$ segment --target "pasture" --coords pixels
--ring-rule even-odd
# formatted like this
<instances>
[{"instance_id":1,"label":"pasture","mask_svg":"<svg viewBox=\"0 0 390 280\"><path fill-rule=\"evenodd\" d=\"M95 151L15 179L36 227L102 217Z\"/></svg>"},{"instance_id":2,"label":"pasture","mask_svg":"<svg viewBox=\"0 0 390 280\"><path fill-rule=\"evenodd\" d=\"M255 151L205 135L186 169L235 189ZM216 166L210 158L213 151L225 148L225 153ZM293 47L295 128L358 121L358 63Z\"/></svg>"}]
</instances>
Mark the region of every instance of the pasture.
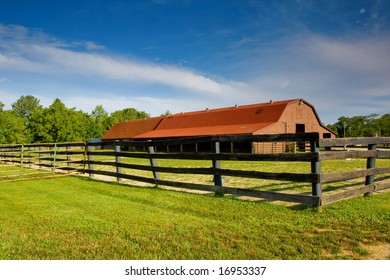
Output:
<instances>
[{"instance_id":1,"label":"pasture","mask_svg":"<svg viewBox=\"0 0 390 280\"><path fill-rule=\"evenodd\" d=\"M108 182L103 182L81 177L68 176L55 178L0 183L0 259L59 259L63 260L84 259L92 260L103 259L291 259L389 259L390 237L390 192L340 201L324 206L320 210L307 206L281 203L243 201L232 197L219 197L168 191L157 188L144 188Z\"/></svg>"},{"instance_id":2,"label":"pasture","mask_svg":"<svg viewBox=\"0 0 390 280\"><path fill-rule=\"evenodd\" d=\"M389 188L390 160L390 151L385 149L390 142L390 138L380 137L329 139L320 139L318 132L300 134L254 135L239 136L238 135L194 137L179 139L148 141L124 141L85 143L52 143L3 145L0 149L0 160L5 163L20 165L22 170L33 168L51 173L48 177L58 173L67 174L71 173L88 175L95 178L110 178L119 182L161 187L222 194L253 199L269 199L293 202L316 206L326 205L345 198L367 194ZM260 154L234 151L233 147L244 145L256 146L262 143L271 147L284 142L282 150L268 154ZM226 152L226 147L230 147L230 152Z\"/></svg>"}]
</instances>

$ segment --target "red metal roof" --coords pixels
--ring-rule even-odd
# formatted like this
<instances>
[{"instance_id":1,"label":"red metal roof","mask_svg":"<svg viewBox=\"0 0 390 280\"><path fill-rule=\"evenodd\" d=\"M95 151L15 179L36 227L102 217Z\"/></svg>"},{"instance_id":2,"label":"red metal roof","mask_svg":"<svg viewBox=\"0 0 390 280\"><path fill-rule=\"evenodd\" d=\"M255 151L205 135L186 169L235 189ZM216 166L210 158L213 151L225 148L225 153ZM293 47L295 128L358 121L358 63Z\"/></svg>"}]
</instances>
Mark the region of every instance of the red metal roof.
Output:
<instances>
[{"instance_id":1,"label":"red metal roof","mask_svg":"<svg viewBox=\"0 0 390 280\"><path fill-rule=\"evenodd\" d=\"M292 100L273 102L217 109L192 112L175 114L164 118L155 129L145 133L134 136L134 138L143 139L177 137L212 135L231 134L251 134L272 124L278 121L286 107Z\"/></svg>"},{"instance_id":2,"label":"red metal roof","mask_svg":"<svg viewBox=\"0 0 390 280\"><path fill-rule=\"evenodd\" d=\"M137 135L142 134L154 130L164 117L155 117L153 118L139 119L122 122L113 125L110 129L102 138L104 140L129 139Z\"/></svg>"}]
</instances>

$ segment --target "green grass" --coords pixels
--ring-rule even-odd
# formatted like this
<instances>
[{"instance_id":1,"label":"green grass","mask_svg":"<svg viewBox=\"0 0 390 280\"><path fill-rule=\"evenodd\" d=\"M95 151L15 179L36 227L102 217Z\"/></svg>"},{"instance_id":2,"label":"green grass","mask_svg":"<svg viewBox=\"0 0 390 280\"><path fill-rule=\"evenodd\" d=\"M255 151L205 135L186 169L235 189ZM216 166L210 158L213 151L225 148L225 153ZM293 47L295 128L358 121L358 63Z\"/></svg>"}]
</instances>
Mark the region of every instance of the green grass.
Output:
<instances>
[{"instance_id":1,"label":"green grass","mask_svg":"<svg viewBox=\"0 0 390 280\"><path fill-rule=\"evenodd\" d=\"M40 177L55 176L53 175L57 175L51 171L49 170L51 169L41 169L33 168L35 169L21 167L18 165L8 165L0 163L0 182L13 180L34 179Z\"/></svg>"},{"instance_id":2,"label":"green grass","mask_svg":"<svg viewBox=\"0 0 390 280\"><path fill-rule=\"evenodd\" d=\"M292 193L311 193L311 183L257 179L234 177L224 176L224 187L256 189L270 191L282 191ZM266 172L282 172L309 174L311 171L310 162L251 161L222 161L220 166L224 169L261 171ZM331 173L352 171L366 168L366 159L353 159L351 160L330 160L321 162L321 173ZM213 175L196 175L165 173L160 173L160 178L165 180L213 185ZM212 163L208 160L187 160L157 159L158 166L173 167L211 167ZM357 183L364 184L364 178L340 182L336 182L322 185L323 192L332 191L336 189L349 187ZM149 159L125 158L121 158L122 163L138 164L150 166ZM147 177L151 178L153 174L149 171L135 170L130 170L122 168L123 173ZM376 159L376 167L386 167L390 166L390 160ZM98 170L115 171L115 167L111 167L99 165L95 165L93 169ZM113 161L113 157L103 156L97 156L93 159L104 161ZM377 178L389 176L389 174L377 175ZM139 184L133 181L123 180L123 182L130 182L130 184Z\"/></svg>"},{"instance_id":3,"label":"green grass","mask_svg":"<svg viewBox=\"0 0 390 280\"><path fill-rule=\"evenodd\" d=\"M370 246L390 243L390 192L368 197L360 197L324 206L320 212L304 206L290 206L266 202L254 203L226 197L223 198L168 191L152 188L128 187L112 183L100 182L78 177L61 177L61 178L14 182L0 183L0 259L369 259L373 257Z\"/></svg>"}]
</instances>

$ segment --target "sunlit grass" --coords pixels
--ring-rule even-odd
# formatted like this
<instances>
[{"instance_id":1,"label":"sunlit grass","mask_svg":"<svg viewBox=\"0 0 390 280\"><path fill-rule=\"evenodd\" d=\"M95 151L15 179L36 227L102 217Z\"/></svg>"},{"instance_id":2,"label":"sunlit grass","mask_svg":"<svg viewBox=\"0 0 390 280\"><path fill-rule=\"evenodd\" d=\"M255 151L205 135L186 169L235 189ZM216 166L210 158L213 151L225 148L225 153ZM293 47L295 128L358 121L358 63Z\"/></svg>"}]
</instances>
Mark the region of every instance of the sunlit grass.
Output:
<instances>
[{"instance_id":1,"label":"sunlit grass","mask_svg":"<svg viewBox=\"0 0 390 280\"><path fill-rule=\"evenodd\" d=\"M390 193L358 198L339 202L323 207L321 211L316 211L309 207L299 206L290 207L267 202L255 203L229 198L221 198L160 190L155 188L138 188L74 177L6 183L1 183L0 192L0 259L362 259L370 259L371 253L366 249L366 245L385 244L390 243Z\"/></svg>"}]
</instances>

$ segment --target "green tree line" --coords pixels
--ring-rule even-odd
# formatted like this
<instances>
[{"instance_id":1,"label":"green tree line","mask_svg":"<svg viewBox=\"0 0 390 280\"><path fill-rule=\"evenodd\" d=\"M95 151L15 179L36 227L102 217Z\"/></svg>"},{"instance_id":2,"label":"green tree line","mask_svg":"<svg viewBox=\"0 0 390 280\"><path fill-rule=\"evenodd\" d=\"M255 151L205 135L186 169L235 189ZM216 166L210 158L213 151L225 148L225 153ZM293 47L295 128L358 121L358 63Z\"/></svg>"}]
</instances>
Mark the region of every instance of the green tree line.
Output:
<instances>
[{"instance_id":1,"label":"green tree line","mask_svg":"<svg viewBox=\"0 0 390 280\"><path fill-rule=\"evenodd\" d=\"M4 103L0 102L0 144L46 142L60 142L87 141L92 138L99 138L103 136L112 125L118 122L135 119L150 117L148 113L131 108L116 111L110 114L108 114L102 105L98 105L91 113L86 113L80 110L73 108L67 108L63 102L57 98L49 107L44 107L40 104L40 100L31 95L21 96L13 105L11 110L4 110Z\"/></svg>"},{"instance_id":2,"label":"green tree line","mask_svg":"<svg viewBox=\"0 0 390 280\"><path fill-rule=\"evenodd\" d=\"M373 114L366 116L362 116L346 117L344 116L340 117L336 123L328 126L331 130L337 133L339 138L350 137L359 137L382 136L390 136L390 114L388 113L381 116L377 114Z\"/></svg>"},{"instance_id":3,"label":"green tree line","mask_svg":"<svg viewBox=\"0 0 390 280\"><path fill-rule=\"evenodd\" d=\"M148 113L131 108L116 111L110 114L108 114L102 105L97 105L91 113L86 113L80 110L73 108L67 108L60 99L56 98L50 106L44 107L40 104L40 100L31 95L21 96L13 105L11 110L4 110L4 103L0 102L0 144L23 143L48 142L60 142L87 141L92 138L99 138L103 136L112 125L121 121L151 117ZM364 137L376 135L381 136L390 136L390 114L385 114L381 116L377 114L372 114L367 116L340 117L336 123L328 125L329 128L338 134L338 137ZM169 115L170 111L166 111L163 115Z\"/></svg>"}]
</instances>

